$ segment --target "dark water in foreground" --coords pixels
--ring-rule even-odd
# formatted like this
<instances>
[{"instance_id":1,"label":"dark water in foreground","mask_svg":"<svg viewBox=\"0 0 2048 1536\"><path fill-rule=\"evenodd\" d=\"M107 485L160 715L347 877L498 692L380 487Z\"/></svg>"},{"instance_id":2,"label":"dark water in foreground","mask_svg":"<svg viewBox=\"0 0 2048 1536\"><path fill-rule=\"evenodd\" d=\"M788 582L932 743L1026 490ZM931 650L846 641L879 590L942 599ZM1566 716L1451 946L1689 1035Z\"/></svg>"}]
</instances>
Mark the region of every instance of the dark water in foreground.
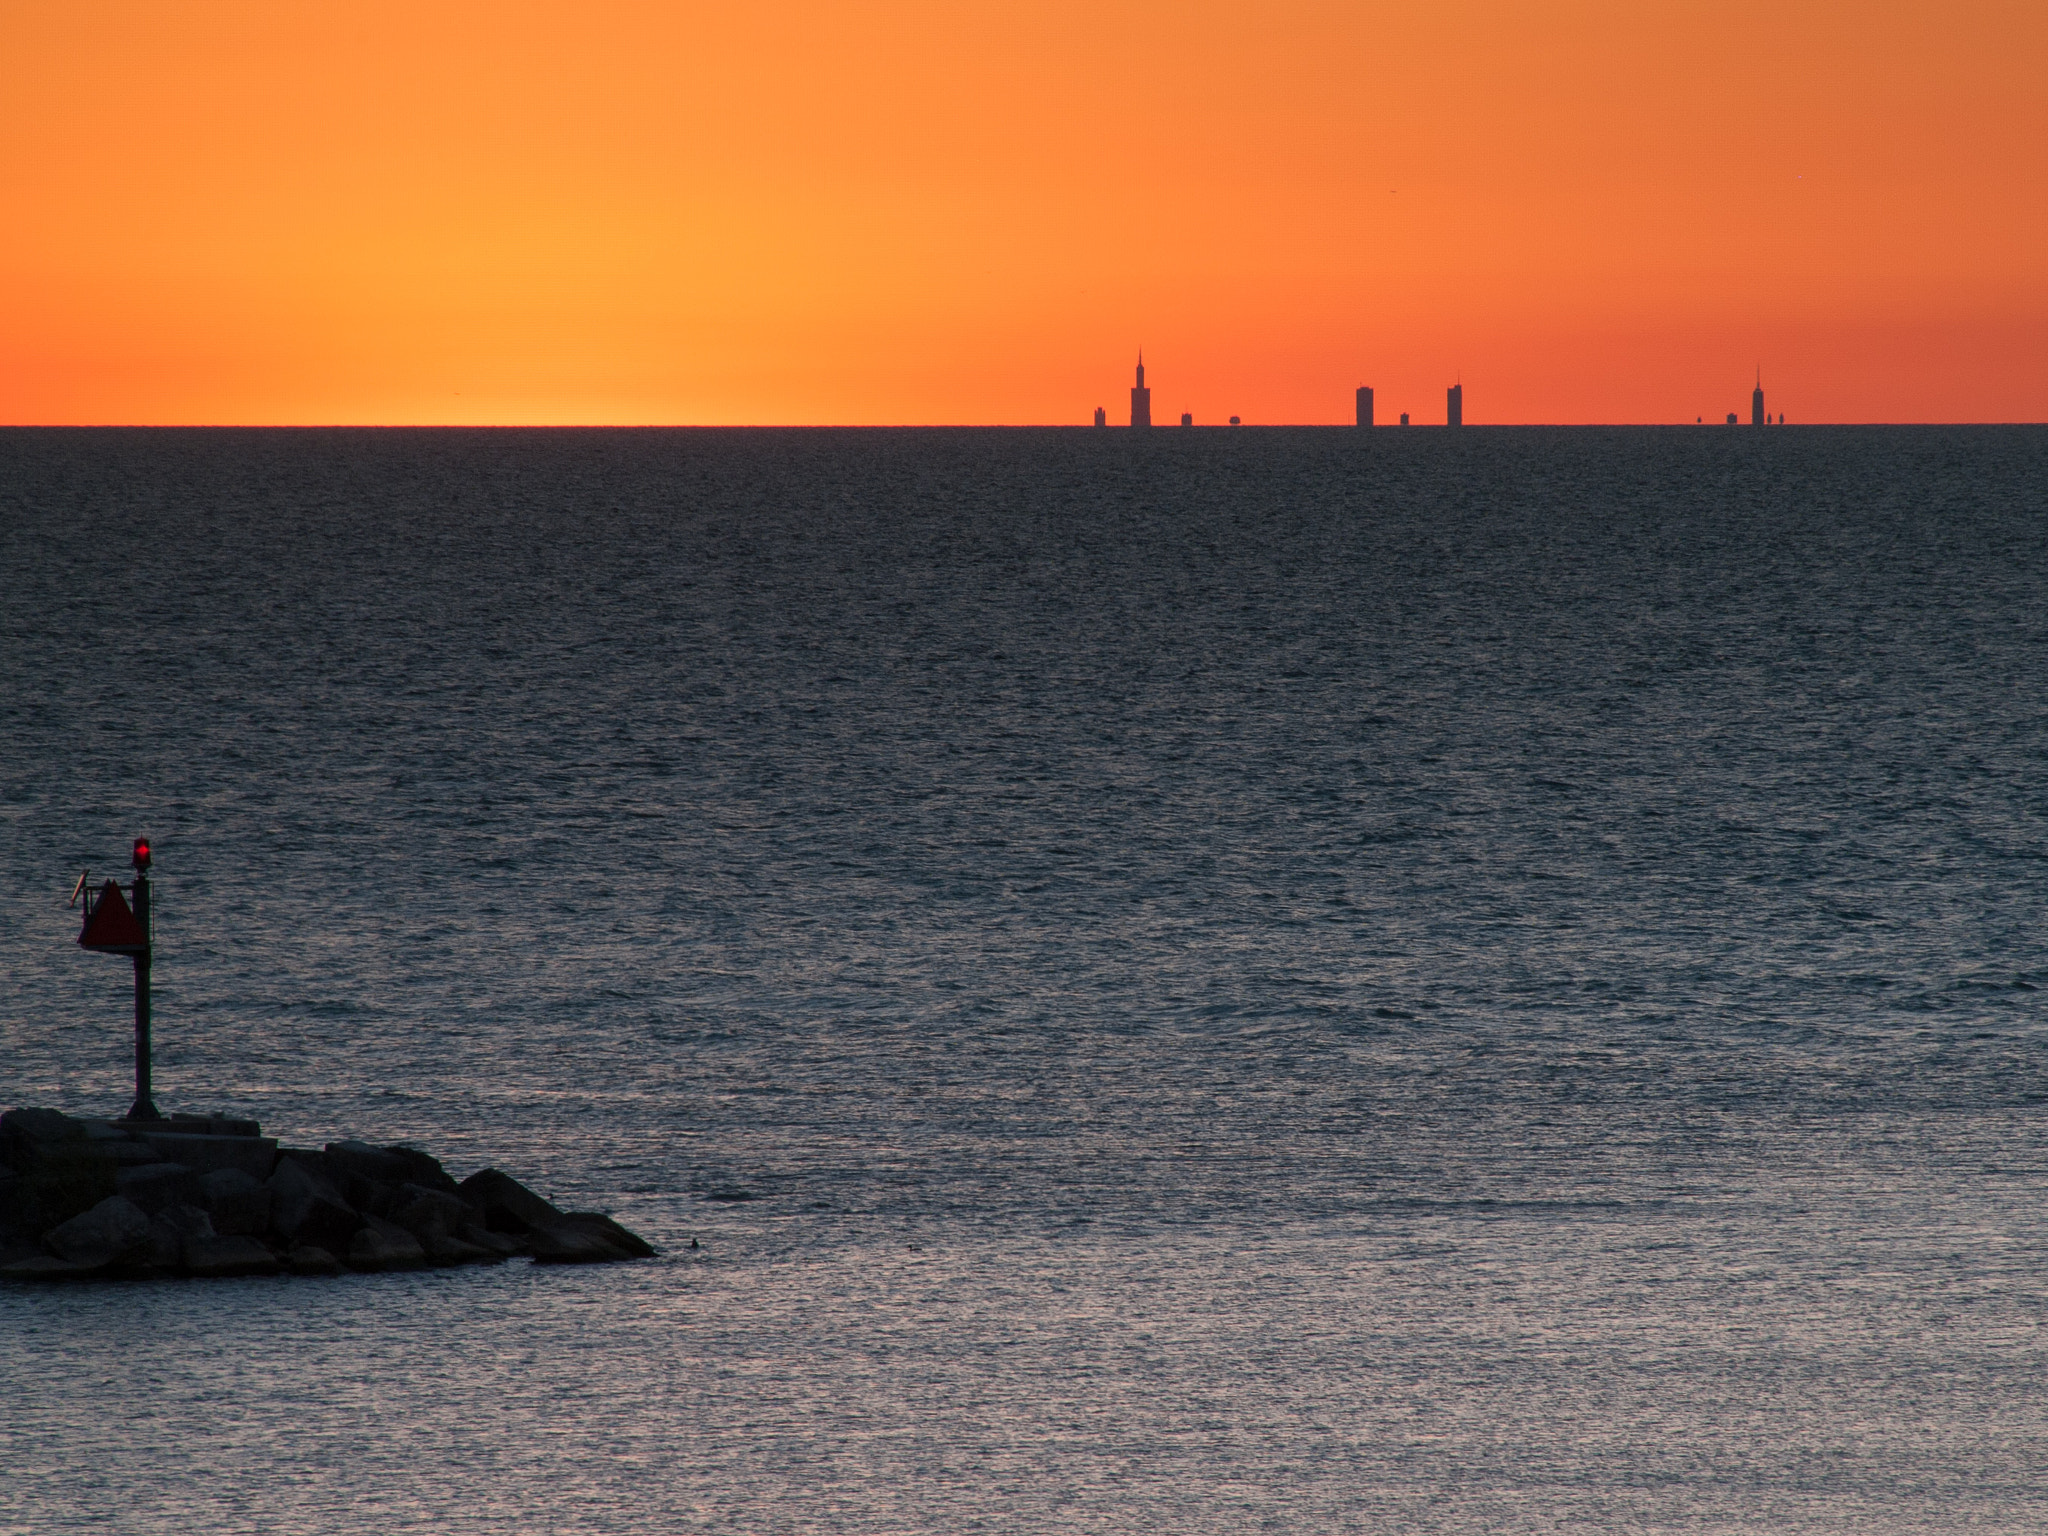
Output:
<instances>
[{"instance_id":1,"label":"dark water in foreground","mask_svg":"<svg viewBox=\"0 0 2048 1536\"><path fill-rule=\"evenodd\" d=\"M137 831L159 857L159 1100L256 1116L288 1139L414 1139L464 1173L489 1160L648 1232L669 1256L633 1267L0 1292L0 1532L1338 1531L2017 1532L2048 1528L2048 1040L2042 934L2048 910L2048 429L1243 432L0 433L0 1100L106 1113L126 1103L125 966L77 952L63 898L81 866L111 874Z\"/></svg>"}]
</instances>

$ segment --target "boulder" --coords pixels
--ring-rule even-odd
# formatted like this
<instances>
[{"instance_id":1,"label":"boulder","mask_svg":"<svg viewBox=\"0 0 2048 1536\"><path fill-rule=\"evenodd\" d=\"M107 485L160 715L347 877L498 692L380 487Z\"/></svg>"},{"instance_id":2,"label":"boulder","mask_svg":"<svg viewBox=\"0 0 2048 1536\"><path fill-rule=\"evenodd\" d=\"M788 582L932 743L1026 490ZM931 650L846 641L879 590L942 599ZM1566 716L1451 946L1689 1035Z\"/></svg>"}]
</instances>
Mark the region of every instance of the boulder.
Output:
<instances>
[{"instance_id":1,"label":"boulder","mask_svg":"<svg viewBox=\"0 0 2048 1536\"><path fill-rule=\"evenodd\" d=\"M95 1278L105 1273L106 1266L68 1260L44 1254L37 1254L0 1264L0 1278L29 1281Z\"/></svg>"},{"instance_id":2,"label":"boulder","mask_svg":"<svg viewBox=\"0 0 2048 1536\"><path fill-rule=\"evenodd\" d=\"M281 1147L278 1154L280 1168L287 1159L296 1162L305 1171L330 1183L335 1183L339 1171L330 1161L324 1152L313 1149L290 1147Z\"/></svg>"},{"instance_id":3,"label":"boulder","mask_svg":"<svg viewBox=\"0 0 2048 1536\"><path fill-rule=\"evenodd\" d=\"M18 1108L0 1115L0 1161L22 1171L31 1169L46 1150L84 1143L87 1139L84 1125L57 1111L45 1108Z\"/></svg>"},{"instance_id":4,"label":"boulder","mask_svg":"<svg viewBox=\"0 0 2048 1536\"><path fill-rule=\"evenodd\" d=\"M621 1251L625 1257L642 1258L657 1256L657 1249L604 1213L588 1212L572 1212L567 1214L566 1223L602 1239Z\"/></svg>"},{"instance_id":5,"label":"boulder","mask_svg":"<svg viewBox=\"0 0 2048 1536\"><path fill-rule=\"evenodd\" d=\"M258 1236L268 1229L273 1196L269 1188L239 1169L220 1169L205 1175L201 1181L204 1205L211 1214L216 1231L224 1236Z\"/></svg>"},{"instance_id":6,"label":"boulder","mask_svg":"<svg viewBox=\"0 0 2048 1536\"><path fill-rule=\"evenodd\" d=\"M147 1213L154 1213L172 1204L198 1205L204 1198L199 1176L186 1166L174 1163L159 1162L133 1167L118 1168L115 1178L118 1193Z\"/></svg>"},{"instance_id":7,"label":"boulder","mask_svg":"<svg viewBox=\"0 0 2048 1536\"><path fill-rule=\"evenodd\" d=\"M330 1178L349 1203L363 1211L392 1219L398 1206L410 1197L409 1188L426 1188L454 1196L458 1188L436 1159L416 1149L403 1146L380 1148L354 1140L328 1144L322 1156Z\"/></svg>"},{"instance_id":8,"label":"boulder","mask_svg":"<svg viewBox=\"0 0 2048 1536\"><path fill-rule=\"evenodd\" d=\"M78 1122L85 1132L89 1153L113 1160L117 1167L142 1165L162 1161L175 1161L160 1156L145 1142L133 1136L117 1122L87 1119Z\"/></svg>"},{"instance_id":9,"label":"boulder","mask_svg":"<svg viewBox=\"0 0 2048 1536\"><path fill-rule=\"evenodd\" d=\"M480 1226L473 1225L462 1229L461 1240L472 1245L481 1247L500 1259L521 1255L527 1251L521 1238L510 1234L492 1232Z\"/></svg>"},{"instance_id":10,"label":"boulder","mask_svg":"<svg viewBox=\"0 0 2048 1536\"><path fill-rule=\"evenodd\" d=\"M149 1268L170 1273L178 1272L182 1268L183 1256L182 1243L177 1234L162 1223L159 1218L151 1217L149 1240L144 1260Z\"/></svg>"},{"instance_id":11,"label":"boulder","mask_svg":"<svg viewBox=\"0 0 2048 1536\"><path fill-rule=\"evenodd\" d=\"M432 1241L458 1236L475 1223L475 1212L470 1205L455 1194L409 1184L400 1187L401 1199L393 1203L388 1219L409 1232L425 1246L431 1247Z\"/></svg>"},{"instance_id":12,"label":"boulder","mask_svg":"<svg viewBox=\"0 0 2048 1536\"><path fill-rule=\"evenodd\" d=\"M114 1164L98 1160L81 1160L68 1166L50 1165L0 1181L0 1230L33 1237L86 1211L104 1199L117 1193Z\"/></svg>"},{"instance_id":13,"label":"boulder","mask_svg":"<svg viewBox=\"0 0 2048 1536\"><path fill-rule=\"evenodd\" d=\"M371 1215L349 1241L345 1260L352 1268L369 1271L418 1268L426 1264L426 1255L422 1245L405 1229Z\"/></svg>"},{"instance_id":14,"label":"boulder","mask_svg":"<svg viewBox=\"0 0 2048 1536\"><path fill-rule=\"evenodd\" d=\"M501 1262L508 1256L493 1248L450 1235L436 1235L421 1241L429 1263L438 1266L450 1266Z\"/></svg>"},{"instance_id":15,"label":"boulder","mask_svg":"<svg viewBox=\"0 0 2048 1536\"><path fill-rule=\"evenodd\" d=\"M303 1245L292 1248L285 1256L285 1265L294 1276L332 1276L342 1274L343 1266L333 1254L320 1247Z\"/></svg>"},{"instance_id":16,"label":"boulder","mask_svg":"<svg viewBox=\"0 0 2048 1536\"><path fill-rule=\"evenodd\" d=\"M153 1224L161 1224L177 1234L181 1239L194 1237L209 1238L219 1235L209 1213L200 1207L184 1204L169 1206L152 1218Z\"/></svg>"},{"instance_id":17,"label":"boulder","mask_svg":"<svg viewBox=\"0 0 2048 1536\"><path fill-rule=\"evenodd\" d=\"M602 1213L565 1213L499 1169L486 1169L472 1176L459 1187L462 1196L481 1217L485 1232L518 1238L522 1249L541 1263L607 1262L654 1255L653 1247ZM483 1241L484 1234L462 1234L472 1241Z\"/></svg>"},{"instance_id":18,"label":"boulder","mask_svg":"<svg viewBox=\"0 0 2048 1536\"><path fill-rule=\"evenodd\" d=\"M458 1193L459 1186L436 1159L424 1152L408 1146L398 1145L383 1150L405 1161L407 1168L406 1181L414 1185L452 1195Z\"/></svg>"},{"instance_id":19,"label":"boulder","mask_svg":"<svg viewBox=\"0 0 2048 1536\"><path fill-rule=\"evenodd\" d=\"M85 1124L50 1109L26 1108L0 1114L0 1164L19 1176L0 1184L0 1229L35 1235L81 1214L116 1192L114 1159L88 1138Z\"/></svg>"},{"instance_id":20,"label":"boulder","mask_svg":"<svg viewBox=\"0 0 2048 1536\"><path fill-rule=\"evenodd\" d=\"M524 1238L525 1248L537 1264L603 1263L628 1259L631 1255L613 1245L600 1234L566 1222L533 1231Z\"/></svg>"},{"instance_id":21,"label":"boulder","mask_svg":"<svg viewBox=\"0 0 2048 1536\"><path fill-rule=\"evenodd\" d=\"M18 1238L0 1239L0 1265L46 1253L39 1243Z\"/></svg>"},{"instance_id":22,"label":"boulder","mask_svg":"<svg viewBox=\"0 0 2048 1536\"><path fill-rule=\"evenodd\" d=\"M192 1237L211 1238L215 1235L210 1219L205 1211L191 1205L173 1205L151 1217L149 1263L156 1268L173 1271L183 1269L185 1240Z\"/></svg>"},{"instance_id":23,"label":"boulder","mask_svg":"<svg viewBox=\"0 0 2048 1536\"><path fill-rule=\"evenodd\" d=\"M271 1194L270 1232L288 1246L316 1246L332 1252L346 1252L351 1238L363 1226L364 1218L345 1201L332 1184L295 1157L281 1157L266 1186Z\"/></svg>"},{"instance_id":24,"label":"boulder","mask_svg":"<svg viewBox=\"0 0 2048 1536\"><path fill-rule=\"evenodd\" d=\"M484 1169L463 1181L458 1192L482 1217L487 1230L517 1235L551 1227L563 1222L566 1214L507 1174L495 1169Z\"/></svg>"},{"instance_id":25,"label":"boulder","mask_svg":"<svg viewBox=\"0 0 2048 1536\"><path fill-rule=\"evenodd\" d=\"M325 1150L328 1158L341 1169L379 1184L398 1184L411 1181L411 1168L407 1159L396 1152L377 1148L355 1140L327 1144Z\"/></svg>"},{"instance_id":26,"label":"boulder","mask_svg":"<svg viewBox=\"0 0 2048 1536\"><path fill-rule=\"evenodd\" d=\"M222 1236L205 1238L189 1238L184 1242L183 1257L185 1271L196 1278L216 1278L275 1274L280 1266L276 1254L253 1238L244 1236Z\"/></svg>"},{"instance_id":27,"label":"boulder","mask_svg":"<svg viewBox=\"0 0 2048 1536\"><path fill-rule=\"evenodd\" d=\"M165 1161L149 1144L138 1139L95 1139L91 1143L91 1151L98 1156L111 1160L117 1169L142 1166Z\"/></svg>"},{"instance_id":28,"label":"boulder","mask_svg":"<svg viewBox=\"0 0 2048 1536\"><path fill-rule=\"evenodd\" d=\"M58 1257L77 1264L101 1267L147 1259L150 1242L150 1218L132 1202L116 1194L99 1202L92 1209L65 1222L45 1234L45 1245Z\"/></svg>"},{"instance_id":29,"label":"boulder","mask_svg":"<svg viewBox=\"0 0 2048 1536\"><path fill-rule=\"evenodd\" d=\"M277 1160L277 1143L273 1138L202 1134L162 1129L136 1131L137 1138L146 1143L164 1160L181 1163L202 1173L231 1168L241 1170L259 1181L270 1177Z\"/></svg>"},{"instance_id":30,"label":"boulder","mask_svg":"<svg viewBox=\"0 0 2048 1536\"><path fill-rule=\"evenodd\" d=\"M334 1187L348 1205L366 1214L387 1215L398 1188L396 1184L380 1182L339 1163L330 1163L330 1178Z\"/></svg>"}]
</instances>

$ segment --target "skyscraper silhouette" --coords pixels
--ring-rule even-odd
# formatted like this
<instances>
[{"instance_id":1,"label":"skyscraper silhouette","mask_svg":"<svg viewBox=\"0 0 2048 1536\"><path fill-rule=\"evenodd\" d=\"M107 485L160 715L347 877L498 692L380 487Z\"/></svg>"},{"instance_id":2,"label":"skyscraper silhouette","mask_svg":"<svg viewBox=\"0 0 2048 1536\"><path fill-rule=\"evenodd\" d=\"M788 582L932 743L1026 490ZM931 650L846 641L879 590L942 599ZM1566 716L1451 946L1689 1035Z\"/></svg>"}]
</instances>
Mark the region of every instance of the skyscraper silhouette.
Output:
<instances>
[{"instance_id":1,"label":"skyscraper silhouette","mask_svg":"<svg viewBox=\"0 0 2048 1536\"><path fill-rule=\"evenodd\" d=\"M1145 385L1145 373L1141 349L1136 369L1136 380L1131 392L1131 427L1136 428L1147 428L1151 427L1150 390Z\"/></svg>"},{"instance_id":2,"label":"skyscraper silhouette","mask_svg":"<svg viewBox=\"0 0 2048 1536\"><path fill-rule=\"evenodd\" d=\"M1447 394L1447 425L1454 427L1462 427L1462 383L1449 387Z\"/></svg>"},{"instance_id":3,"label":"skyscraper silhouette","mask_svg":"<svg viewBox=\"0 0 2048 1536\"><path fill-rule=\"evenodd\" d=\"M1762 426L1766 420L1764 408L1764 392L1761 386L1759 368L1756 384L1752 396L1751 422L1752 426Z\"/></svg>"},{"instance_id":4,"label":"skyscraper silhouette","mask_svg":"<svg viewBox=\"0 0 2048 1536\"><path fill-rule=\"evenodd\" d=\"M1374 393L1371 387L1361 386L1356 389L1356 425L1360 427L1370 427L1374 425Z\"/></svg>"},{"instance_id":5,"label":"skyscraper silhouette","mask_svg":"<svg viewBox=\"0 0 2048 1536\"><path fill-rule=\"evenodd\" d=\"M1094 412L1094 425L1097 427L1103 427L1106 423L1106 413L1103 407L1097 407Z\"/></svg>"}]
</instances>

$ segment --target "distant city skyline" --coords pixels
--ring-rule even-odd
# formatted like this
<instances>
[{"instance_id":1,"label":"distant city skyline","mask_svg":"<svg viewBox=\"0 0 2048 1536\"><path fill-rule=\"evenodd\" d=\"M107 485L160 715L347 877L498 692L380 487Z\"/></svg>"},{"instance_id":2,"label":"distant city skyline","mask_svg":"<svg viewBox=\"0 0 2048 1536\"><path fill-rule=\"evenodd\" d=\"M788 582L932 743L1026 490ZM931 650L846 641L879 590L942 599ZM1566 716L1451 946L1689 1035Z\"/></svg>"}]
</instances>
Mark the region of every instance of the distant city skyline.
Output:
<instances>
[{"instance_id":1,"label":"distant city skyline","mask_svg":"<svg viewBox=\"0 0 2048 1536\"><path fill-rule=\"evenodd\" d=\"M1146 383L1146 370L1141 347L1130 393L1130 426L1148 428L1151 424L1151 389ZM1360 384L1353 389L1353 426L1364 428L1375 426L1376 387ZM1455 428L1464 426L1464 388L1462 380L1446 388L1444 425ZM1774 418L1767 413L1759 365L1751 397L1751 421L1754 426L1772 424ZM1093 412L1093 426L1100 428L1107 424L1105 407L1097 406ZM1194 425L1194 413L1183 411L1180 423L1184 428ZM1588 423L1592 425L1641 425L1682 424L1682 417L1678 423ZM1328 423L1275 421L1267 425L1315 425ZM1411 412L1399 413L1399 426L1410 426ZM1228 425L1237 427L1242 422L1239 413L1228 416ZM1497 425L1566 425L1570 423L1501 423ZM1726 424L1734 425L1739 419L1736 412L1726 414ZM1696 413L1693 419L1696 424L1706 421L1705 413Z\"/></svg>"}]
</instances>

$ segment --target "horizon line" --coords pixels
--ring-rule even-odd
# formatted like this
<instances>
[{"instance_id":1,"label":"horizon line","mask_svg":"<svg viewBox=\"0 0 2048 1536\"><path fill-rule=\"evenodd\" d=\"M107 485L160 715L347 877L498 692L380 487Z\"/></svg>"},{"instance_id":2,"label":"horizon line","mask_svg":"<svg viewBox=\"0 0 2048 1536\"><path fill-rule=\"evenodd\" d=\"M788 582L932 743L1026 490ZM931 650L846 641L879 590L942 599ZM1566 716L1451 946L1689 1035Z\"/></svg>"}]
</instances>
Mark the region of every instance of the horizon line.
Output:
<instances>
[{"instance_id":1,"label":"horizon line","mask_svg":"<svg viewBox=\"0 0 2048 1536\"><path fill-rule=\"evenodd\" d=\"M287 422L195 421L44 421L0 422L0 431L339 431L343 430L610 431L715 431L1070 430L1089 433L1118 432L1168 436L1180 430L1235 431L1266 429L1313 430L1366 433L1429 429L1452 430L1448 422L1381 423L1365 426L1344 422L1208 422L1137 428L1122 423L1052 422L717 422L659 421L572 422L354 421ZM1723 420L1659 421L1538 421L1461 423L1455 430L1516 429L1586 429L1711 427L1725 429L1732 424ZM1768 426L1909 427L2045 426L2048 420L2014 419L1947 421L1917 419L1772 421ZM1750 430L1754 423L1737 422L1733 426Z\"/></svg>"}]
</instances>

